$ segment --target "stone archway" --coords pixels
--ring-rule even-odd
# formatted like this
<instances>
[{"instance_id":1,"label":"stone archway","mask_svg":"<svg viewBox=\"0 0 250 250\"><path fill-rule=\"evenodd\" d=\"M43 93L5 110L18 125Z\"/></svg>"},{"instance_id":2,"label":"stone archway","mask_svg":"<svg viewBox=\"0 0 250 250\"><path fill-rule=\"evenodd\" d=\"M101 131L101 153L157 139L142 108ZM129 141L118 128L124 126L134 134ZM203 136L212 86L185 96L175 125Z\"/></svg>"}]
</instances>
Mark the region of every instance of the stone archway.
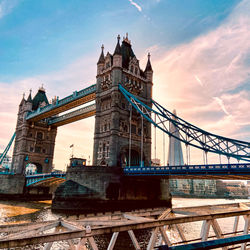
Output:
<instances>
[{"instance_id":1,"label":"stone archway","mask_svg":"<svg viewBox=\"0 0 250 250\"><path fill-rule=\"evenodd\" d=\"M28 163L25 167L25 175L29 175L38 174L43 172L42 170L43 168L41 164L37 163Z\"/></svg>"},{"instance_id":2,"label":"stone archway","mask_svg":"<svg viewBox=\"0 0 250 250\"><path fill-rule=\"evenodd\" d=\"M139 166L141 161L141 157L139 149L138 149L134 147L132 149L131 147L131 152L130 165L133 166ZM121 161L121 165L122 167L129 166L129 150L128 148L124 148L121 153L120 157ZM143 161L144 159L145 158L143 154Z\"/></svg>"}]
</instances>

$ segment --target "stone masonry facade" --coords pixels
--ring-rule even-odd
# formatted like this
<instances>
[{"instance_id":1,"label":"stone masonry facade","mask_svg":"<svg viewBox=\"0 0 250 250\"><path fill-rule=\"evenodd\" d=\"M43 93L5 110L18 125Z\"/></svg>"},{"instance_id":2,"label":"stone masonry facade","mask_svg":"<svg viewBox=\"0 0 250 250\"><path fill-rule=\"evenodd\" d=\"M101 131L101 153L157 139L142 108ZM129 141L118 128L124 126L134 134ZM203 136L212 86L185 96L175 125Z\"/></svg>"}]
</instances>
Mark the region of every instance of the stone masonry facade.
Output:
<instances>
[{"instance_id":1,"label":"stone masonry facade","mask_svg":"<svg viewBox=\"0 0 250 250\"><path fill-rule=\"evenodd\" d=\"M57 128L54 128L47 125L46 121L42 120L38 122L28 122L25 118L28 113L48 104L48 101L44 89L40 88L36 95L32 100L31 96L31 92L26 101L24 96L19 106L16 129L16 136L15 140L13 156L12 165L12 171L18 174L25 174L25 169L28 164L32 164L36 165L38 173L44 173L51 172L52 168L52 165Z\"/></svg>"},{"instance_id":2,"label":"stone masonry facade","mask_svg":"<svg viewBox=\"0 0 250 250\"><path fill-rule=\"evenodd\" d=\"M130 113L131 108L128 102L118 89L119 83L130 92L132 93L149 106L151 106L151 102L153 81L153 72L150 61L150 55L148 55L148 61L144 71L140 69L139 61L136 57L132 49L131 42L126 35L120 46L120 38L118 35L116 49L113 54L108 53L104 57L104 47L102 46L101 54L97 64L97 77L96 108L95 127L94 140L93 165L100 166L119 166L123 167L127 165L139 165L141 161L141 136L143 128L143 161L145 165L150 165L151 159L151 126L149 122L144 119L142 129L142 119L138 112L132 109L131 128L130 125ZM130 142L130 130L131 132L131 145ZM129 162L129 154L131 156Z\"/></svg>"}]
</instances>

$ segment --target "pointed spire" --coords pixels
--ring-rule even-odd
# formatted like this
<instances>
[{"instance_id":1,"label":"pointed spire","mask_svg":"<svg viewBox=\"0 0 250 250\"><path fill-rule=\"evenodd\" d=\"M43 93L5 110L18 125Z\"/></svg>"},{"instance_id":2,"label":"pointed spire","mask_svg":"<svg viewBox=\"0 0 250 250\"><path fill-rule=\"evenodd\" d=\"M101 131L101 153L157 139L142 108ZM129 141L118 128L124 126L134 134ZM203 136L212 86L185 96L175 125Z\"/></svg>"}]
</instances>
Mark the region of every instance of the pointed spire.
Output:
<instances>
[{"instance_id":1,"label":"pointed spire","mask_svg":"<svg viewBox=\"0 0 250 250\"><path fill-rule=\"evenodd\" d=\"M128 33L126 33L126 37L123 37L123 41L129 44L131 44L131 42L128 38Z\"/></svg>"},{"instance_id":2,"label":"pointed spire","mask_svg":"<svg viewBox=\"0 0 250 250\"><path fill-rule=\"evenodd\" d=\"M104 63L105 62L104 57L104 51L103 53L104 49L104 45L102 45L101 50L102 48L101 54L97 63L98 64Z\"/></svg>"},{"instance_id":3,"label":"pointed spire","mask_svg":"<svg viewBox=\"0 0 250 250\"><path fill-rule=\"evenodd\" d=\"M121 51L120 40L120 35L118 35L117 39L117 43L114 53L114 55L121 55Z\"/></svg>"},{"instance_id":4,"label":"pointed spire","mask_svg":"<svg viewBox=\"0 0 250 250\"><path fill-rule=\"evenodd\" d=\"M32 99L31 92L32 94L32 89L30 89L30 91L27 101L28 102L32 103Z\"/></svg>"},{"instance_id":5,"label":"pointed spire","mask_svg":"<svg viewBox=\"0 0 250 250\"><path fill-rule=\"evenodd\" d=\"M24 102L25 104L25 93L23 93L23 97L19 105L19 106L23 105Z\"/></svg>"},{"instance_id":6,"label":"pointed spire","mask_svg":"<svg viewBox=\"0 0 250 250\"><path fill-rule=\"evenodd\" d=\"M150 53L148 53L148 59L147 64L145 69L145 73L147 71L153 71L152 68L150 60Z\"/></svg>"}]
</instances>

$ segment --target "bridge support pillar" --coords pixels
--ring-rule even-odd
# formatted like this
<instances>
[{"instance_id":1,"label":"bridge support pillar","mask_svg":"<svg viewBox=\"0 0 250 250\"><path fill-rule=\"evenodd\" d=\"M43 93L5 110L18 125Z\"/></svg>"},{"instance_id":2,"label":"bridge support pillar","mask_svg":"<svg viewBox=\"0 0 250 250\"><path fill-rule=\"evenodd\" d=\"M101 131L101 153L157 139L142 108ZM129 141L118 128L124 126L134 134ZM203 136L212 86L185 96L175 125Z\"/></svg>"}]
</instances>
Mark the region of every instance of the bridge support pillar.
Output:
<instances>
[{"instance_id":1,"label":"bridge support pillar","mask_svg":"<svg viewBox=\"0 0 250 250\"><path fill-rule=\"evenodd\" d=\"M149 177L141 176L125 176L123 173L122 168L116 167L100 167L72 167L68 169L66 176L66 181L58 187L55 193L52 205L52 209L56 211L79 213L89 213L111 211L127 211L137 209L160 207L171 207L171 196L169 192L169 181L161 177L153 176Z\"/></svg>"}]
</instances>

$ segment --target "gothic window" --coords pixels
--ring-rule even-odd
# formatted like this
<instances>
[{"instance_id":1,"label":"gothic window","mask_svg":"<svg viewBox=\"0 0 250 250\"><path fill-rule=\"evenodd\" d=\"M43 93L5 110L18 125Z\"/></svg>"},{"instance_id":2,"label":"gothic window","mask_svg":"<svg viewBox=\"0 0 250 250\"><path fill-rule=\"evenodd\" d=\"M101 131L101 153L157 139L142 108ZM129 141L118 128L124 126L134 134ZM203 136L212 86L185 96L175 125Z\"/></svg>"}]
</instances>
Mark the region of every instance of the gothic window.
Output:
<instances>
[{"instance_id":1,"label":"gothic window","mask_svg":"<svg viewBox=\"0 0 250 250\"><path fill-rule=\"evenodd\" d=\"M136 125L132 124L131 127L131 132L134 134L136 134Z\"/></svg>"},{"instance_id":2,"label":"gothic window","mask_svg":"<svg viewBox=\"0 0 250 250\"><path fill-rule=\"evenodd\" d=\"M32 133L29 133L29 137L32 137Z\"/></svg>"},{"instance_id":3,"label":"gothic window","mask_svg":"<svg viewBox=\"0 0 250 250\"><path fill-rule=\"evenodd\" d=\"M110 123L108 123L108 130L110 130Z\"/></svg>"},{"instance_id":4,"label":"gothic window","mask_svg":"<svg viewBox=\"0 0 250 250\"><path fill-rule=\"evenodd\" d=\"M41 147L37 147L36 145L35 149L35 153L41 153Z\"/></svg>"},{"instance_id":5,"label":"gothic window","mask_svg":"<svg viewBox=\"0 0 250 250\"><path fill-rule=\"evenodd\" d=\"M104 130L106 133L107 129L107 124L105 124L104 126Z\"/></svg>"},{"instance_id":6,"label":"gothic window","mask_svg":"<svg viewBox=\"0 0 250 250\"><path fill-rule=\"evenodd\" d=\"M134 68L131 64L131 68L130 69L133 74Z\"/></svg>"},{"instance_id":7,"label":"gothic window","mask_svg":"<svg viewBox=\"0 0 250 250\"><path fill-rule=\"evenodd\" d=\"M110 62L108 62L110 61L106 62L106 68L109 68L110 66Z\"/></svg>"},{"instance_id":8,"label":"gothic window","mask_svg":"<svg viewBox=\"0 0 250 250\"><path fill-rule=\"evenodd\" d=\"M34 147L30 147L30 152L33 152L34 149L32 148Z\"/></svg>"},{"instance_id":9,"label":"gothic window","mask_svg":"<svg viewBox=\"0 0 250 250\"><path fill-rule=\"evenodd\" d=\"M109 157L109 146L107 146L107 149L106 156Z\"/></svg>"},{"instance_id":10,"label":"gothic window","mask_svg":"<svg viewBox=\"0 0 250 250\"><path fill-rule=\"evenodd\" d=\"M122 108L125 109L125 103L122 103Z\"/></svg>"},{"instance_id":11,"label":"gothic window","mask_svg":"<svg viewBox=\"0 0 250 250\"><path fill-rule=\"evenodd\" d=\"M138 135L141 135L141 128L139 128L138 131Z\"/></svg>"},{"instance_id":12,"label":"gothic window","mask_svg":"<svg viewBox=\"0 0 250 250\"><path fill-rule=\"evenodd\" d=\"M129 79L126 75L125 78L125 83L129 82Z\"/></svg>"},{"instance_id":13,"label":"gothic window","mask_svg":"<svg viewBox=\"0 0 250 250\"><path fill-rule=\"evenodd\" d=\"M135 73L137 76L138 72L138 68L135 68Z\"/></svg>"},{"instance_id":14,"label":"gothic window","mask_svg":"<svg viewBox=\"0 0 250 250\"><path fill-rule=\"evenodd\" d=\"M43 149L42 152L45 153L46 153L46 149Z\"/></svg>"},{"instance_id":15,"label":"gothic window","mask_svg":"<svg viewBox=\"0 0 250 250\"><path fill-rule=\"evenodd\" d=\"M128 126L126 124L124 127L124 131L127 132L128 132Z\"/></svg>"},{"instance_id":16,"label":"gothic window","mask_svg":"<svg viewBox=\"0 0 250 250\"><path fill-rule=\"evenodd\" d=\"M37 139L42 140L43 138L43 133L41 132L37 132Z\"/></svg>"}]
</instances>

